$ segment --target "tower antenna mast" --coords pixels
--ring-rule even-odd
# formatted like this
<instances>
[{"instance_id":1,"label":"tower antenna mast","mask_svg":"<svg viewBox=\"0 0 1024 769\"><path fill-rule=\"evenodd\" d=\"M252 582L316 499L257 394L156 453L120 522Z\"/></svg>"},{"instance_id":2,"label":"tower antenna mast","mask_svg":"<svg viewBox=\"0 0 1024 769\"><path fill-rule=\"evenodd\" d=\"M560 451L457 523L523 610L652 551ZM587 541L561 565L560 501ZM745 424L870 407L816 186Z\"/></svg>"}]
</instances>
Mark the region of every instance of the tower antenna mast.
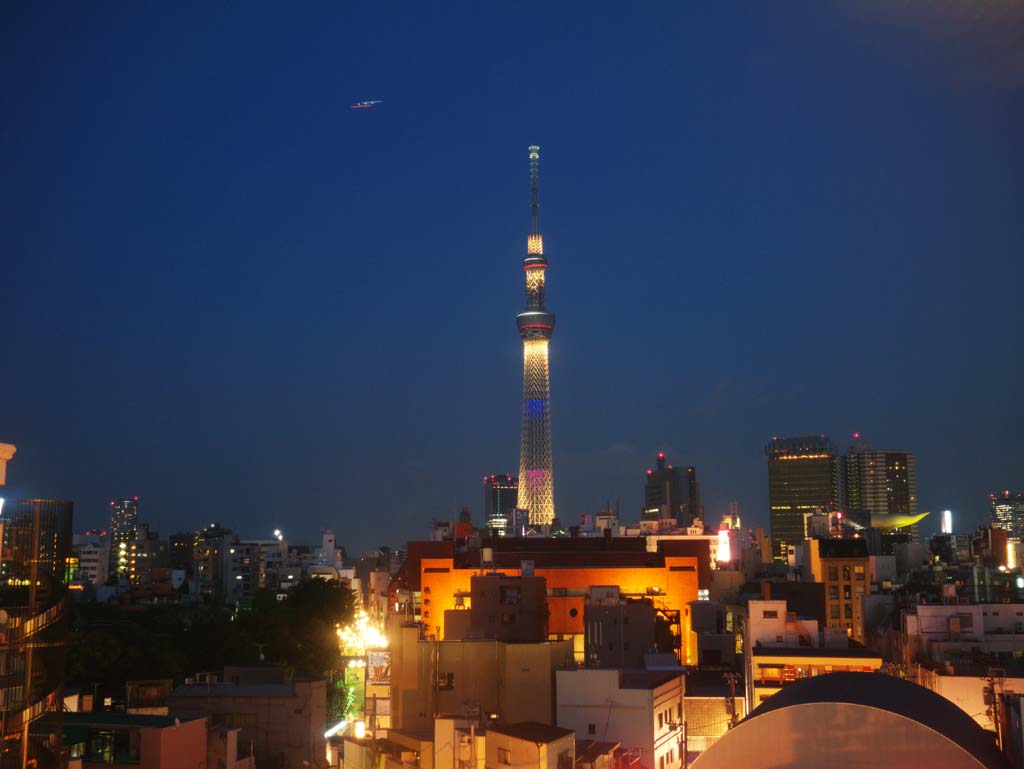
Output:
<instances>
[{"instance_id":1,"label":"tower antenna mast","mask_svg":"<svg viewBox=\"0 0 1024 769\"><path fill-rule=\"evenodd\" d=\"M538 227L538 215L539 211L538 192L538 176L539 154L539 146L532 145L528 148L529 152L531 187L531 233L536 234L539 232Z\"/></svg>"}]
</instances>

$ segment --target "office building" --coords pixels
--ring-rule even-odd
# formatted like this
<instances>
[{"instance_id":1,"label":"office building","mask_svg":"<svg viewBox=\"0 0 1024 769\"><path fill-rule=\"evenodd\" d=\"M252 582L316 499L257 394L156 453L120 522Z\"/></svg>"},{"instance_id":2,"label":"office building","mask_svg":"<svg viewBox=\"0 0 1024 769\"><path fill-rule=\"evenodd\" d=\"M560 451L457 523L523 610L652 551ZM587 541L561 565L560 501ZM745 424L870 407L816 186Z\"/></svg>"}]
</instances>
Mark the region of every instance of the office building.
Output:
<instances>
[{"instance_id":1,"label":"office building","mask_svg":"<svg viewBox=\"0 0 1024 769\"><path fill-rule=\"evenodd\" d=\"M643 516L644 520L671 519L683 522L685 517L685 503L683 493L682 469L667 464L664 452L659 452L656 457L656 467L648 470L645 483Z\"/></svg>"},{"instance_id":2,"label":"office building","mask_svg":"<svg viewBox=\"0 0 1024 769\"><path fill-rule=\"evenodd\" d=\"M61 766L64 758L62 738L62 712L66 649L68 641L68 601L66 584L71 556L73 502L58 500L28 499L4 504L2 560L0 564L0 706L3 739L0 745L0 766Z\"/></svg>"},{"instance_id":3,"label":"office building","mask_svg":"<svg viewBox=\"0 0 1024 769\"><path fill-rule=\"evenodd\" d=\"M1024 540L1024 493L1005 490L1004 491L990 494L991 512L991 519L993 524L1006 530L1010 539Z\"/></svg>"},{"instance_id":4,"label":"office building","mask_svg":"<svg viewBox=\"0 0 1024 769\"><path fill-rule=\"evenodd\" d=\"M138 505L139 497L117 499L110 502L111 514L110 532L111 544L111 574L116 577L131 577L132 560L131 555L132 547L136 540L138 531Z\"/></svg>"},{"instance_id":5,"label":"office building","mask_svg":"<svg viewBox=\"0 0 1024 769\"><path fill-rule=\"evenodd\" d=\"M549 372L549 344L556 316L545 307L545 275L548 263L543 251L542 236L538 229L538 171L539 147L532 145L529 149L531 181L531 232L528 238L527 256L523 259L526 287L526 309L517 315L517 323L523 343L524 356L520 469L517 507L528 510L530 526L550 527L555 518Z\"/></svg>"},{"instance_id":6,"label":"office building","mask_svg":"<svg viewBox=\"0 0 1024 769\"><path fill-rule=\"evenodd\" d=\"M917 510L916 465L914 455L908 452L873 450L860 443L853 445L842 459L842 507L848 519L859 525L866 527L871 525L872 518L901 515L915 515ZM906 527L893 529L890 534L908 534L914 542L919 541L917 523Z\"/></svg>"},{"instance_id":7,"label":"office building","mask_svg":"<svg viewBox=\"0 0 1024 769\"><path fill-rule=\"evenodd\" d=\"M514 514L518 501L518 477L506 474L484 476L484 514L485 524L487 528L498 532L499 536L506 536L514 532Z\"/></svg>"},{"instance_id":8,"label":"office building","mask_svg":"<svg viewBox=\"0 0 1024 769\"><path fill-rule=\"evenodd\" d=\"M836 457L831 441L823 435L807 435L791 438L773 438L767 447L771 535L774 559L786 563L788 548L799 545L805 537L805 517L817 510L830 512L836 509L838 498L838 479Z\"/></svg>"},{"instance_id":9,"label":"office building","mask_svg":"<svg viewBox=\"0 0 1024 769\"><path fill-rule=\"evenodd\" d=\"M684 509L684 515L680 522L691 526L695 520L704 520L704 509L701 501L700 484L699 480L697 479L696 468L690 465L686 469L686 485Z\"/></svg>"}]
</instances>

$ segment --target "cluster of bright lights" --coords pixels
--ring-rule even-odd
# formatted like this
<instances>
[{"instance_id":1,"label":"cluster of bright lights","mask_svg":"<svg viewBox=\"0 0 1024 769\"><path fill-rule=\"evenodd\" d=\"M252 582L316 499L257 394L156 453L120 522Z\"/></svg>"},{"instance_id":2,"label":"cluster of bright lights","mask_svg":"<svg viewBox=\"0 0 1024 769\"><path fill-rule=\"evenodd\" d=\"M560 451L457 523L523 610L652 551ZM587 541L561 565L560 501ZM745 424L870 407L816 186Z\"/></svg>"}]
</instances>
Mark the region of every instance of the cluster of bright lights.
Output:
<instances>
[{"instance_id":1,"label":"cluster of bright lights","mask_svg":"<svg viewBox=\"0 0 1024 769\"><path fill-rule=\"evenodd\" d=\"M528 235L528 244L527 251L529 255L543 255L543 248L542 235L538 233L533 233Z\"/></svg>"},{"instance_id":2,"label":"cluster of bright lights","mask_svg":"<svg viewBox=\"0 0 1024 769\"><path fill-rule=\"evenodd\" d=\"M717 561L723 563L731 562L730 530L722 528L718 533Z\"/></svg>"},{"instance_id":3,"label":"cluster of bright lights","mask_svg":"<svg viewBox=\"0 0 1024 769\"><path fill-rule=\"evenodd\" d=\"M324 738L328 739L338 733L345 729L348 724L347 720L343 719L338 722L325 731Z\"/></svg>"},{"instance_id":4,"label":"cluster of bright lights","mask_svg":"<svg viewBox=\"0 0 1024 769\"><path fill-rule=\"evenodd\" d=\"M528 339L524 341L524 359L528 362L533 358L542 358L546 360L548 356L548 352L549 344L547 339Z\"/></svg>"},{"instance_id":5,"label":"cluster of bright lights","mask_svg":"<svg viewBox=\"0 0 1024 769\"><path fill-rule=\"evenodd\" d=\"M385 649L388 645L387 638L379 627L370 623L367 613L363 610L359 610L353 622L343 627L338 627L336 631L343 653L353 656L363 655L369 649Z\"/></svg>"},{"instance_id":6,"label":"cluster of bright lights","mask_svg":"<svg viewBox=\"0 0 1024 769\"><path fill-rule=\"evenodd\" d=\"M527 271L526 276L526 290L528 295L532 293L537 293L544 287L545 279L545 274L543 269L532 269Z\"/></svg>"},{"instance_id":7,"label":"cluster of bright lights","mask_svg":"<svg viewBox=\"0 0 1024 769\"><path fill-rule=\"evenodd\" d=\"M361 668L366 668L366 660L349 660L346 666L350 669Z\"/></svg>"}]
</instances>

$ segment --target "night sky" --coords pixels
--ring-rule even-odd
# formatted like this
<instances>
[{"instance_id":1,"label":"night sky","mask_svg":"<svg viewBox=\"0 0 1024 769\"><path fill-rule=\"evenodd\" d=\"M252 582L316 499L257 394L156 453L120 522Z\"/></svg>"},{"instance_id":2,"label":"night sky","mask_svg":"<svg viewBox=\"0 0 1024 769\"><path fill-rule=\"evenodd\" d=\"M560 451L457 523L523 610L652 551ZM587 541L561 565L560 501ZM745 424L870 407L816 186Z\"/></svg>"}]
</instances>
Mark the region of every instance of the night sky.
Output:
<instances>
[{"instance_id":1,"label":"night sky","mask_svg":"<svg viewBox=\"0 0 1024 769\"><path fill-rule=\"evenodd\" d=\"M0 14L0 281L2 301L0 440L18 445L3 495L74 498L77 529L106 524L111 497L139 494L141 517L168 533L217 520L252 538L279 526L295 542L331 526L351 551L423 537L432 518L451 518L466 503L481 522L483 474L518 470L522 351L513 316L523 306L522 260L529 223L527 145L541 144L541 227L549 260L548 301L559 317L551 348L556 505L563 522L620 498L624 520L634 520L654 453L697 467L712 520L735 498L748 525L768 525L765 444L773 434L827 433L843 451L857 430L875 447L915 451L921 510L954 509L959 529L983 520L990 489L1024 487L1022 316L1024 205L1024 4L1011 1L768 3L389 3L5 4ZM369 111L349 107L369 98L384 101Z\"/></svg>"}]
</instances>

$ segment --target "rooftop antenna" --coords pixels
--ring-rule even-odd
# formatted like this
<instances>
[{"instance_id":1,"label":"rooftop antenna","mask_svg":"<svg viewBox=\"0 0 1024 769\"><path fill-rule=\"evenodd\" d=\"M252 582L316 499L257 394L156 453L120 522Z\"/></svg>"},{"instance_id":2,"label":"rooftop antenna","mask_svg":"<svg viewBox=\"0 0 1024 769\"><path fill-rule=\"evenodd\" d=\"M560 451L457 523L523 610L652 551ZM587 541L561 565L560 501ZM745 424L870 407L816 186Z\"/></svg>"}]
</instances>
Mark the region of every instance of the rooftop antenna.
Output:
<instances>
[{"instance_id":1,"label":"rooftop antenna","mask_svg":"<svg viewBox=\"0 0 1024 769\"><path fill-rule=\"evenodd\" d=\"M539 209L538 196L538 176L539 154L539 146L535 145L528 147L530 163L531 193L531 234L538 234L538 213Z\"/></svg>"}]
</instances>

